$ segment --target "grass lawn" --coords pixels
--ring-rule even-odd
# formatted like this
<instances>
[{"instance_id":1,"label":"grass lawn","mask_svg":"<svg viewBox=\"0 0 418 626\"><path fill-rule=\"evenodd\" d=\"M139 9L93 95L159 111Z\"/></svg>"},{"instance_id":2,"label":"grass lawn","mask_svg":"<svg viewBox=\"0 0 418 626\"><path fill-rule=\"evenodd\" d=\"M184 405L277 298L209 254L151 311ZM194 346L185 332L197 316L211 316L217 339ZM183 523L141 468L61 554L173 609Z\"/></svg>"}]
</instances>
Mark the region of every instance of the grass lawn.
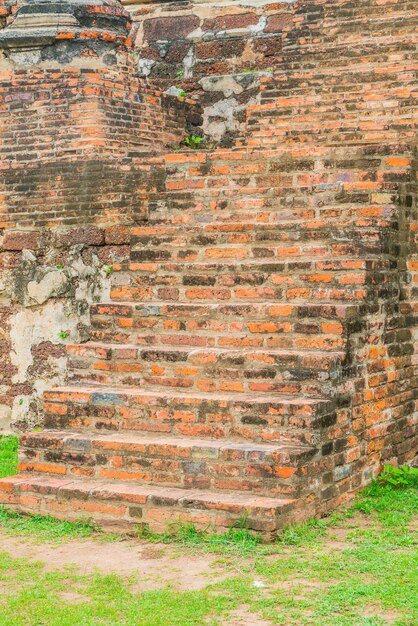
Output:
<instances>
[{"instance_id":1,"label":"grass lawn","mask_svg":"<svg viewBox=\"0 0 418 626\"><path fill-rule=\"evenodd\" d=\"M324 520L314 520L286 530L280 540L272 545L261 545L243 529L218 537L206 536L187 526L178 527L176 534L155 535L139 538L104 537L86 522L72 524L47 518L18 516L0 509L0 626L202 626L266 626L270 624L292 625L375 626L390 624L413 626L418 624L418 563L417 536L418 490L416 485L395 488L375 483L361 493L349 508ZM16 439L0 437L0 476L16 470ZM101 565L100 555L108 555Z\"/></svg>"}]
</instances>

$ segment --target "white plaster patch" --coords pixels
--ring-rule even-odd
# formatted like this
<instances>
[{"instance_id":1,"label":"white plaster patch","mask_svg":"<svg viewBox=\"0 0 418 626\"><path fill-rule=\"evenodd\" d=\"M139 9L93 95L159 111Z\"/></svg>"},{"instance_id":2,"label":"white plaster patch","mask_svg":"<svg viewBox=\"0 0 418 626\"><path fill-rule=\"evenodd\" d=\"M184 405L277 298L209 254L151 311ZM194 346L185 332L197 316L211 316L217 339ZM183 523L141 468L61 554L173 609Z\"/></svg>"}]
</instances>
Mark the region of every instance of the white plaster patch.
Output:
<instances>
[{"instance_id":1,"label":"white plaster patch","mask_svg":"<svg viewBox=\"0 0 418 626\"><path fill-rule=\"evenodd\" d=\"M51 298L60 296L68 289L68 280L66 276L62 271L49 271L39 282L33 281L29 282L27 286L27 292L30 299L38 304L42 304Z\"/></svg>"},{"instance_id":2,"label":"white plaster patch","mask_svg":"<svg viewBox=\"0 0 418 626\"><path fill-rule=\"evenodd\" d=\"M204 118L203 129L206 135L208 135L217 142L222 138L226 131L234 131L238 124L235 115L239 105L235 98L228 98L230 99L220 101L205 109L204 114Z\"/></svg>"},{"instance_id":3,"label":"white plaster patch","mask_svg":"<svg viewBox=\"0 0 418 626\"><path fill-rule=\"evenodd\" d=\"M150 59L140 59L138 62L138 70L140 75L146 77L150 75L152 68L155 64L155 61Z\"/></svg>"},{"instance_id":4,"label":"white plaster patch","mask_svg":"<svg viewBox=\"0 0 418 626\"><path fill-rule=\"evenodd\" d=\"M195 60L193 47L190 47L188 52L186 56L185 56L183 60L184 72L184 78L189 78L193 76L193 68L195 64Z\"/></svg>"},{"instance_id":5,"label":"white plaster patch","mask_svg":"<svg viewBox=\"0 0 418 626\"><path fill-rule=\"evenodd\" d=\"M199 82L205 92L222 92L227 98L233 95L241 94L244 90L243 86L238 82L234 76L214 76L210 77L203 77Z\"/></svg>"},{"instance_id":6,"label":"white plaster patch","mask_svg":"<svg viewBox=\"0 0 418 626\"><path fill-rule=\"evenodd\" d=\"M5 434L11 431L9 427L12 413L11 408L1 403L0 408L0 433Z\"/></svg>"},{"instance_id":7,"label":"white plaster patch","mask_svg":"<svg viewBox=\"0 0 418 626\"><path fill-rule=\"evenodd\" d=\"M33 361L31 350L32 346L48 341L54 344L63 343L58 334L62 329L70 332L69 338L77 338L77 325L80 320L75 317L70 317L66 314L64 302L50 302L38 309L23 309L16 313L10 320L11 360L17 371L12 380L14 384L24 383L27 379L27 372Z\"/></svg>"}]
</instances>

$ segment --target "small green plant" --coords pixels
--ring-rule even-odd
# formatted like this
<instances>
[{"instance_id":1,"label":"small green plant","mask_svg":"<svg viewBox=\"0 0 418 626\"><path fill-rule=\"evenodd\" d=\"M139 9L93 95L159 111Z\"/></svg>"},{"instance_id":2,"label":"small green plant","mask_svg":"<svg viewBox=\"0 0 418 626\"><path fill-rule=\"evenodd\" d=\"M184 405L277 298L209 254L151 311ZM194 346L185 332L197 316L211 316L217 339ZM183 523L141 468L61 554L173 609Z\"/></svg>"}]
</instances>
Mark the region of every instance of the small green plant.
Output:
<instances>
[{"instance_id":1,"label":"small green plant","mask_svg":"<svg viewBox=\"0 0 418 626\"><path fill-rule=\"evenodd\" d=\"M179 97L186 97L186 92L184 90L180 90L179 95L178 93Z\"/></svg>"},{"instance_id":2,"label":"small green plant","mask_svg":"<svg viewBox=\"0 0 418 626\"><path fill-rule=\"evenodd\" d=\"M70 331L66 330L67 331L62 330L58 332L58 337L62 340L64 340L69 337L70 333Z\"/></svg>"},{"instance_id":3,"label":"small green plant","mask_svg":"<svg viewBox=\"0 0 418 626\"><path fill-rule=\"evenodd\" d=\"M205 140L203 137L201 137L194 135L190 135L186 137L185 136L184 143L185 145L190 148L195 149L199 147Z\"/></svg>"},{"instance_id":4,"label":"small green plant","mask_svg":"<svg viewBox=\"0 0 418 626\"><path fill-rule=\"evenodd\" d=\"M418 468L412 468L406 465L399 467L395 467L390 465L386 465L383 471L377 479L380 484L393 487L400 489L410 487L414 487L418 488Z\"/></svg>"},{"instance_id":5,"label":"small green plant","mask_svg":"<svg viewBox=\"0 0 418 626\"><path fill-rule=\"evenodd\" d=\"M177 75L176 73L177 78L183 78L184 76L184 71L185 70L181 69L177 72Z\"/></svg>"},{"instance_id":6,"label":"small green plant","mask_svg":"<svg viewBox=\"0 0 418 626\"><path fill-rule=\"evenodd\" d=\"M107 265L105 269L106 276L109 277L112 273L112 269L113 269L111 265Z\"/></svg>"},{"instance_id":7,"label":"small green plant","mask_svg":"<svg viewBox=\"0 0 418 626\"><path fill-rule=\"evenodd\" d=\"M57 263L56 268L60 270L64 269L63 268L63 264L61 263Z\"/></svg>"},{"instance_id":8,"label":"small green plant","mask_svg":"<svg viewBox=\"0 0 418 626\"><path fill-rule=\"evenodd\" d=\"M18 403L19 405L23 405L24 404L24 400L21 398Z\"/></svg>"}]
</instances>

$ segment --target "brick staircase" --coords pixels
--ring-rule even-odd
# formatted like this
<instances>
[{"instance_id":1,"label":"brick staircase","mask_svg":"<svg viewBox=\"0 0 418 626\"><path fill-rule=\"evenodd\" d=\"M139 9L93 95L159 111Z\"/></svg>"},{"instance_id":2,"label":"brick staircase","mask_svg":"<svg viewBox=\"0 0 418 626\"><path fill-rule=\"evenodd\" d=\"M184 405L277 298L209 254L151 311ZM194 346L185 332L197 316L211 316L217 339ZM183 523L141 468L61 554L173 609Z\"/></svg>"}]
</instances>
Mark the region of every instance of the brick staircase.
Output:
<instances>
[{"instance_id":1,"label":"brick staircase","mask_svg":"<svg viewBox=\"0 0 418 626\"><path fill-rule=\"evenodd\" d=\"M267 225L253 219L237 223L222 209L202 225L195 224L193 212L189 213L190 224L174 224L171 212L131 231L131 262L114 266L110 303L91 305L91 341L80 345L68 345L68 386L45 392L45 430L21 436L20 476L0 482L9 502L26 511L37 511L72 518L87 514L103 525L120 528L140 523L161 531L169 521L190 519L199 526L222 530L244 519L248 527L269 536L287 523L317 513L319 499L328 487L324 467L332 467L328 455L333 448L342 380L350 369L348 344L357 329L367 270L373 259L354 261L350 255L350 232L345 232L343 247L334 223L324 229L314 209L311 223L299 220L303 206L285 209L286 219L280 222L281 202L264 214ZM339 245L339 256L328 262L329 258ZM204 206L212 205L209 193Z\"/></svg>"},{"instance_id":2,"label":"brick staircase","mask_svg":"<svg viewBox=\"0 0 418 626\"><path fill-rule=\"evenodd\" d=\"M88 515L104 526L120 528L141 524L161 532L168 522L191 520L198 526L220 531L240 522L270 538L287 523L325 512L348 498L392 451L393 441L401 447L414 433L405 423L414 411L415 391L410 383L411 324L409 303L399 301L404 268L395 251L407 226L394 227L398 209L394 191L410 174L410 150L396 141L410 137L410 113L402 116L401 128L382 130L382 118L370 126L362 104L350 110L361 66L345 88L352 67L344 57L333 70L335 82L329 94L326 72L329 56L321 58L322 68L312 75L309 53L291 56L292 43L288 45L288 67L264 81L262 102L248 112L248 136L233 149L167 154L152 160L164 169L164 185L147 193L148 222L130 229L130 262L113 264L111 302L91 305L91 340L81 345L68 345L68 386L45 391L45 430L21 436L19 476L0 481L1 502L25 512L49 513L68 519ZM378 82L374 71L370 89L380 100L409 102L409 89L401 94L388 60ZM397 106L387 105L379 113L395 127L399 116ZM376 24L376 39L364 58L383 64L374 56L382 25ZM350 15L340 26L351 43ZM336 107L335 94L340 92L346 110ZM410 48L402 52L406 65ZM324 49L335 41L335 32Z\"/></svg>"},{"instance_id":3,"label":"brick staircase","mask_svg":"<svg viewBox=\"0 0 418 626\"><path fill-rule=\"evenodd\" d=\"M335 149L322 150L318 165L287 150L270 159L270 168L286 170L285 179L277 180L274 194L249 177L237 200L236 186L243 184L239 150L217 154L215 158L229 160L229 172L236 171L225 188L219 162L197 170L193 159L214 158L210 155L167 155L177 188L161 196L147 223L131 229L131 261L113 265L111 302L91 305L91 338L82 345L68 345L68 386L45 391L45 430L21 436L20 475L0 482L3 501L26 512L49 513L71 519L87 514L103 526L120 529L141 523L161 532L169 522L191 520L199 527L221 530L242 522L269 538L287 523L319 513L330 501L341 502L359 478L353 474L364 425L354 434L353 426L368 396L359 393L368 359L354 347L367 345L368 325L374 327L373 308L380 289L389 289L394 271L379 234L390 220L373 201L374 184L365 199L362 169L374 165L377 179L399 162L383 154L360 158L358 148L344 150L347 168L338 174L352 185L344 195L331 174L317 174L331 158L341 168ZM206 187L186 193L182 187L194 167L196 180L204 180ZM395 397L397 406L409 399ZM223 186L210 184L219 179Z\"/></svg>"}]
</instances>

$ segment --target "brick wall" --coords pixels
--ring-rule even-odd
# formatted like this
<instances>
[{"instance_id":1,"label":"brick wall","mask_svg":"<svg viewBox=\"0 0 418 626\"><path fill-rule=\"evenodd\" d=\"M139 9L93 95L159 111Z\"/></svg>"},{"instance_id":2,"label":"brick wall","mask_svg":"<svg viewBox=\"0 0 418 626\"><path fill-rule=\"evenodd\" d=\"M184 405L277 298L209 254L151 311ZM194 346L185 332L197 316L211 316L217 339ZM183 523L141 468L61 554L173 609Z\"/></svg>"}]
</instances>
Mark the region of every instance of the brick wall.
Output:
<instances>
[{"instance_id":1,"label":"brick wall","mask_svg":"<svg viewBox=\"0 0 418 626\"><path fill-rule=\"evenodd\" d=\"M250 69L260 70L274 66L280 61L283 33L291 26L293 6L290 2L216 3L184 3L175 5L162 2L144 3L131 3L127 0L123 3L132 16L134 25L132 33L139 56L138 63L140 72L155 79L179 79L179 73L187 77L201 78L213 75L226 75Z\"/></svg>"},{"instance_id":2,"label":"brick wall","mask_svg":"<svg viewBox=\"0 0 418 626\"><path fill-rule=\"evenodd\" d=\"M41 397L46 386L60 382L135 386L150 385L156 398L143 400L128 392L112 404L106 394L47 391L46 424L50 427L135 429L195 437L231 436L258 442L285 440L315 447L315 453L276 483L283 492L299 498L305 514L326 512L375 475L385 461L408 462L416 455L416 286L417 282L415 108L413 3L408 0L317 1L286 4L124 3L133 14L137 67L150 71L152 86L142 84L126 58L122 68L36 68L5 73L0 102L3 185L0 189L2 224L0 261L3 272L1 319L8 328L2 358L6 409L13 400L14 422L20 427L41 417ZM185 388L202 393L291 395L290 409L264 401L247 413L241 399L180 402L152 389ZM154 350L95 349L74 344L64 353L57 335L68 321L72 344L83 343L89 336L100 342L153 346ZM177 372L175 354L157 365L159 344L203 349ZM249 349L295 351L299 360L270 368L270 352L259 370ZM201 108L208 140L200 150L172 150L187 134L199 128ZM212 347L246 352L227 367L204 350ZM180 84L194 100L167 97L165 89ZM26 347L25 327L42 328ZM144 302L152 302L157 313L140 312ZM221 488L233 490L237 483L226 477ZM186 306L175 320L169 306ZM106 276L106 264L112 264L112 279ZM213 303L218 316L213 318L208 303Z\"/></svg>"},{"instance_id":3,"label":"brick wall","mask_svg":"<svg viewBox=\"0 0 418 626\"><path fill-rule=\"evenodd\" d=\"M1 212L3 225L16 226L44 225L57 223L130 221L144 218L145 212L142 196L151 179L143 174L143 155L160 151L183 140L200 118L184 100L174 98L140 84L138 80L116 71L83 69L74 68L70 70L52 70L34 69L3 73L0 82L0 149L3 176L0 185L2 200Z\"/></svg>"},{"instance_id":4,"label":"brick wall","mask_svg":"<svg viewBox=\"0 0 418 626\"><path fill-rule=\"evenodd\" d=\"M378 143L415 142L416 130L416 82L414 70L416 47L416 16L411 3L406 1L391 0L381 5L372 0L355 3L342 1L334 2L296 3L293 27L285 34L281 63L272 76L261 78L261 100L248 108L246 139L253 145L275 146L285 141L298 142L323 142L329 145Z\"/></svg>"}]
</instances>

